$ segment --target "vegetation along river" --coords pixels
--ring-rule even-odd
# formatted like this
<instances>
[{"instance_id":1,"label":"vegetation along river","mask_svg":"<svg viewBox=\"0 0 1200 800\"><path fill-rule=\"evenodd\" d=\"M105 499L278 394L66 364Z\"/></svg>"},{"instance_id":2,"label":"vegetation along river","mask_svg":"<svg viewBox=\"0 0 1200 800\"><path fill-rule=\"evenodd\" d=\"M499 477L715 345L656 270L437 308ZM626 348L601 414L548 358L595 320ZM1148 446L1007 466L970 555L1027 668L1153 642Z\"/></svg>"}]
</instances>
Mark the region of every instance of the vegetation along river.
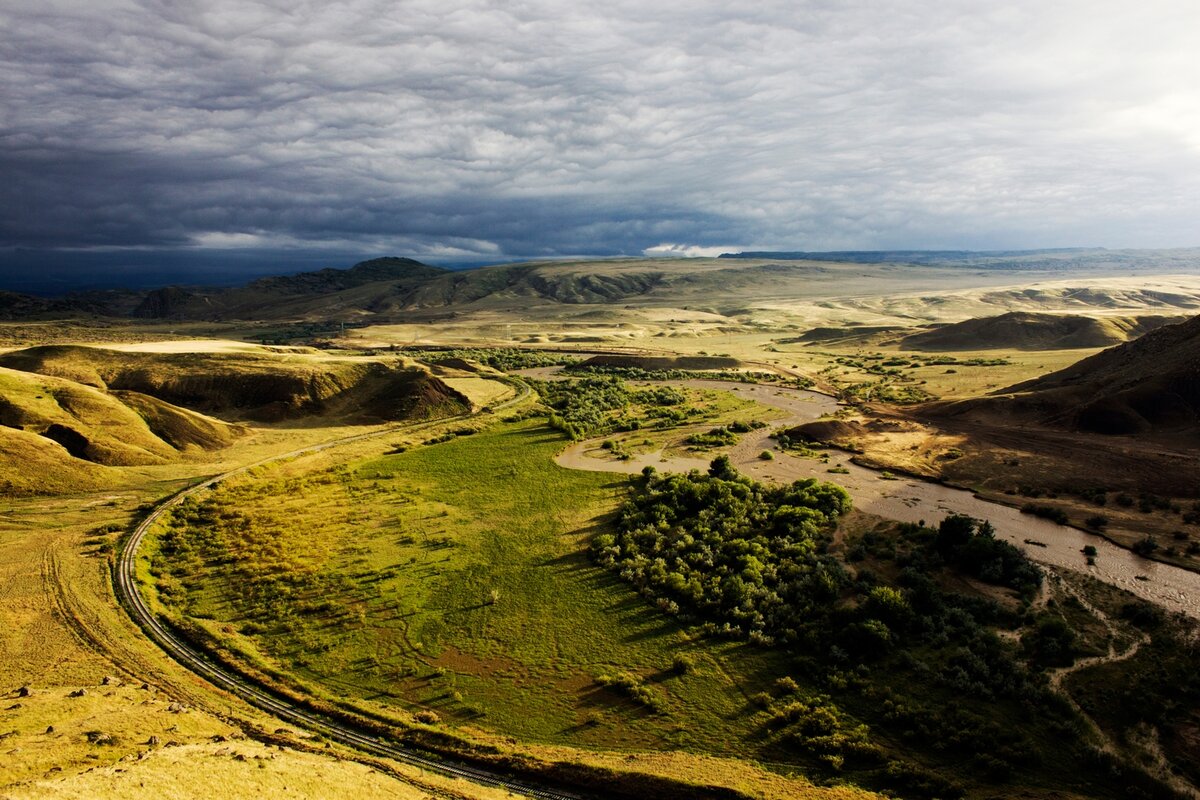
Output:
<instances>
[{"instance_id":1,"label":"vegetation along river","mask_svg":"<svg viewBox=\"0 0 1200 800\"><path fill-rule=\"evenodd\" d=\"M744 435L728 452L733 463L742 473L758 479L785 482L811 477L844 485L860 510L899 521L935 524L949 514L964 514L992 522L996 535L1024 549L1030 558L1050 566L1078 570L1172 610L1200 619L1200 575L1174 566L1147 560L1098 536L1022 513L1018 509L982 499L968 491L918 479L888 477L885 473L851 463L848 455L835 451L829 462L780 453L771 461L759 459L762 450L778 450L770 432L808 422L837 409L836 399L815 392L765 385L699 380L682 382L696 388L725 390L788 413L786 417L765 428ZM600 439L572 444L555 459L566 468L637 474L647 465L662 471L706 470L711 459L665 455L660 451L635 455L620 461L599 447ZM1090 545L1097 550L1090 566L1082 548ZM829 474L829 468L843 467L847 474Z\"/></svg>"}]
</instances>

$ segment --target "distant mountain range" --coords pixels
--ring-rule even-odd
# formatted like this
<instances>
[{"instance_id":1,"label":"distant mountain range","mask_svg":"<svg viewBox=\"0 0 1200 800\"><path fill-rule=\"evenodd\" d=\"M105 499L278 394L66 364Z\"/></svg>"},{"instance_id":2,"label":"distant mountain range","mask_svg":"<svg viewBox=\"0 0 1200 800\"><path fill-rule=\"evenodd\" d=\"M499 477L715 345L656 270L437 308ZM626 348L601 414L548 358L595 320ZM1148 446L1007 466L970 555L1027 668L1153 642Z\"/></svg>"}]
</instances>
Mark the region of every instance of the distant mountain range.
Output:
<instances>
[{"instance_id":1,"label":"distant mountain range","mask_svg":"<svg viewBox=\"0 0 1200 800\"><path fill-rule=\"evenodd\" d=\"M1186 248L1159 250L1111 250L1103 248L1050 248L1052 249L979 251L959 250L930 250L829 251L821 252L799 251L750 251L722 254L717 258L787 261L801 260L865 264L904 264L954 266L982 269L1031 270L1068 267L1074 264L1101 265L1124 265L1134 269L1151 265L1169 268L1173 264L1192 267L1200 258L1200 248Z\"/></svg>"},{"instance_id":2,"label":"distant mountain range","mask_svg":"<svg viewBox=\"0 0 1200 800\"><path fill-rule=\"evenodd\" d=\"M1049 250L1021 252L909 251L826 253L745 253L719 259L615 259L515 263L453 271L407 258L375 258L346 269L327 269L256 279L238 287L173 286L134 290L113 289L73 293L56 298L0 291L0 320L52 319L82 316L201 321L384 321L411 317L415 311L468 310L523 312L533 307L638 303L663 307L705 309L736 316L748 308L762 308L786 300L844 295L860 297L879 292L884 283L898 291L938 293L949 290L1029 282L1039 270L1038 280L1071 278L1082 283L1069 291L1072 304L1082 310L1111 304L1112 298L1090 297L1086 282L1088 275L1125 276L1136 274L1196 273L1200 268L1200 250L1137 251ZM1063 305L1048 294L1014 297L1010 288L988 301L991 305ZM1191 308L1193 297L1163 298L1161 302L1137 303L1135 308Z\"/></svg>"},{"instance_id":3,"label":"distant mountain range","mask_svg":"<svg viewBox=\"0 0 1200 800\"><path fill-rule=\"evenodd\" d=\"M715 261L682 263L642 259L512 264L465 270L449 270L405 258L386 257L364 261L346 270L332 269L259 279L239 287L204 287L170 286L144 291L115 290L77 293L54 299L0 292L0 319L51 318L87 314L148 319L207 320L253 319L262 320L323 318L348 321L418 310L485 304L489 306L520 309L534 302L571 305L616 303L648 295L701 298L726 297L735 292L760 289L767 294L782 281L820 277L827 268L806 263L725 265Z\"/></svg>"}]
</instances>

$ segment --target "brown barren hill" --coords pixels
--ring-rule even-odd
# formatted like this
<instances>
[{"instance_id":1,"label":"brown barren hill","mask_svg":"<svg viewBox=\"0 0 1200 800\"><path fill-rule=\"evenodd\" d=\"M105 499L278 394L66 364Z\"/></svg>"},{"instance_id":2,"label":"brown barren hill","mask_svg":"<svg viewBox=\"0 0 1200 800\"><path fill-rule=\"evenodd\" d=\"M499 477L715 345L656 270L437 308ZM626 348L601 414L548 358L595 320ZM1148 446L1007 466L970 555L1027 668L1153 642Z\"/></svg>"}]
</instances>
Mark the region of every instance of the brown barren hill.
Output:
<instances>
[{"instance_id":1,"label":"brown barren hill","mask_svg":"<svg viewBox=\"0 0 1200 800\"><path fill-rule=\"evenodd\" d=\"M1183 321L1187 317L1152 315L1124 317L1093 317L1077 315L1028 312L1011 312L997 316L971 319L907 336L901 342L902 349L939 352L1001 349L1037 350L1078 349L1112 346L1132 340L1162 326Z\"/></svg>"},{"instance_id":2,"label":"brown barren hill","mask_svg":"<svg viewBox=\"0 0 1200 800\"><path fill-rule=\"evenodd\" d=\"M988 397L948 403L932 403L919 410L919 415L935 420L939 418L962 418L984 423L1035 424L1070 430L1107 434L1165 434L1188 437L1200 436L1200 315L1178 324L1163 326L1131 342L1102 351L1060 371L1004 389Z\"/></svg>"}]
</instances>

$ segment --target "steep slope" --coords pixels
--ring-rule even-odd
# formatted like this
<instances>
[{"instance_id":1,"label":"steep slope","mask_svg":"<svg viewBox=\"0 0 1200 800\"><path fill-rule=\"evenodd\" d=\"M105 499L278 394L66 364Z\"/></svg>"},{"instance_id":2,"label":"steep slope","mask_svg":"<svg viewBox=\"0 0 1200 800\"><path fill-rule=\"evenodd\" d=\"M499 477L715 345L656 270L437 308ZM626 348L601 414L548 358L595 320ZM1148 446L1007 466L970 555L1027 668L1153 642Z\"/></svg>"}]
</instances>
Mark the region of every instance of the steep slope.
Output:
<instances>
[{"instance_id":1,"label":"steep slope","mask_svg":"<svg viewBox=\"0 0 1200 800\"><path fill-rule=\"evenodd\" d=\"M0 355L0 366L67 379L114 392L132 392L196 411L262 421L277 421L315 415L334 415L353 421L425 418L469 410L468 400L422 368L403 364L356 360L321 360L273 355L210 353L167 354L123 352L76 346L42 346ZM159 427L172 430L186 420L157 408L146 411ZM142 408L148 408L149 399L133 401Z\"/></svg>"},{"instance_id":2,"label":"steep slope","mask_svg":"<svg viewBox=\"0 0 1200 800\"><path fill-rule=\"evenodd\" d=\"M243 433L239 428L192 411L168 403L151 396L132 391L116 391L111 393L142 418L153 434L181 452L191 447L207 450L220 449L231 444Z\"/></svg>"},{"instance_id":3,"label":"steep slope","mask_svg":"<svg viewBox=\"0 0 1200 800\"><path fill-rule=\"evenodd\" d=\"M162 464L180 460L190 452L224 448L244 432L240 428L135 393L111 393L62 378L0 368L0 494L11 496L85 491L118 485L125 479L117 467Z\"/></svg>"},{"instance_id":4,"label":"steep slope","mask_svg":"<svg viewBox=\"0 0 1200 800\"><path fill-rule=\"evenodd\" d=\"M996 396L924 407L919 413L930 418L961 417L985 422L1046 424L1053 427L1107 434L1164 433L1187 436L1200 435L1200 315L1182 323L1161 327L1136 340L1103 351L1055 373L1001 390Z\"/></svg>"},{"instance_id":5,"label":"steep slope","mask_svg":"<svg viewBox=\"0 0 1200 800\"><path fill-rule=\"evenodd\" d=\"M0 425L0 497L13 497L44 494L81 493L114 486L120 483L121 476L118 470L73 457L59 444L39 434Z\"/></svg>"},{"instance_id":6,"label":"steep slope","mask_svg":"<svg viewBox=\"0 0 1200 800\"><path fill-rule=\"evenodd\" d=\"M1121 317L1095 317L1027 312L1011 312L997 316L971 319L905 337L901 343L902 349L939 352L1001 349L1042 350L1108 347L1134 339L1164 325L1182 321L1185 317L1153 316Z\"/></svg>"}]
</instances>

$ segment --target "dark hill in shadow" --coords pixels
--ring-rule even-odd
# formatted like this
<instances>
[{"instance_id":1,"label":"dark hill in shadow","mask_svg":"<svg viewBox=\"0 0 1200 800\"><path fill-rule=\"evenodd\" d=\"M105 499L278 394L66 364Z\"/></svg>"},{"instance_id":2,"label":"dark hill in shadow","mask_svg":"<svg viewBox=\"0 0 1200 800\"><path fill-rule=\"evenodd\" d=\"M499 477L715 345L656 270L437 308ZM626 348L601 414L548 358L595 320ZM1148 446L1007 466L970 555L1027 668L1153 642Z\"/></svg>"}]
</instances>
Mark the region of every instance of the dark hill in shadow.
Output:
<instances>
[{"instance_id":1,"label":"dark hill in shadow","mask_svg":"<svg viewBox=\"0 0 1200 800\"><path fill-rule=\"evenodd\" d=\"M1074 349L1108 347L1129 341L1165 325L1182 321L1187 317L1153 315L1130 317L1097 317L1029 312L1010 312L999 316L971 319L907 336L900 342L903 350L943 352L1002 349L1035 350Z\"/></svg>"},{"instance_id":2,"label":"dark hill in shadow","mask_svg":"<svg viewBox=\"0 0 1200 800\"><path fill-rule=\"evenodd\" d=\"M931 403L917 410L918 415L931 420L958 418L988 424L1012 425L1031 424L1111 435L1161 433L1193 437L1200 434L1200 315L1178 324L1163 326L1131 342L1104 350L1067 368L996 392L993 396L947 403Z\"/></svg>"}]
</instances>

